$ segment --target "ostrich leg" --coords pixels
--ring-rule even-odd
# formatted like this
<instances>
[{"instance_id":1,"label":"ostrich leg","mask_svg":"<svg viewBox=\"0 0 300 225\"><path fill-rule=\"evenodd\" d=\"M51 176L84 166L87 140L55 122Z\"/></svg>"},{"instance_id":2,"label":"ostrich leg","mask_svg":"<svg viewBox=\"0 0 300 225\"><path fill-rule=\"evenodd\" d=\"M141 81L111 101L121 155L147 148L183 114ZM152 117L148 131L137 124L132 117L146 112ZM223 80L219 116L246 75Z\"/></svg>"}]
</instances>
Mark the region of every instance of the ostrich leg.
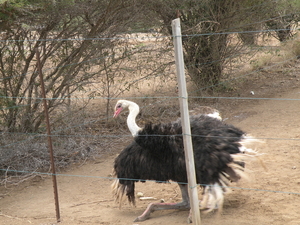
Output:
<instances>
[{"instance_id":1,"label":"ostrich leg","mask_svg":"<svg viewBox=\"0 0 300 225\"><path fill-rule=\"evenodd\" d=\"M142 215L138 216L134 221L135 222L145 221L145 220L149 219L151 213L158 210L177 209L183 210L187 209L186 210L190 209L190 205L187 186L186 184L179 184L179 186L181 190L182 198L182 202L176 203L150 203L147 208Z\"/></svg>"}]
</instances>

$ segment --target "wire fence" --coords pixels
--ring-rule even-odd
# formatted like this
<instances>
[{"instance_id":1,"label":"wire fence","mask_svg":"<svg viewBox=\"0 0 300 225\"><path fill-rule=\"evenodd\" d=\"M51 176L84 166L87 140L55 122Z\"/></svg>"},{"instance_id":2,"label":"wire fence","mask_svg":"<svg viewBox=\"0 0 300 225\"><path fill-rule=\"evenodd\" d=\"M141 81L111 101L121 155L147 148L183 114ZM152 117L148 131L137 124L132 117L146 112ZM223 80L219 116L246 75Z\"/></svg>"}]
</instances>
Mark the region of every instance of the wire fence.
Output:
<instances>
[{"instance_id":1,"label":"wire fence","mask_svg":"<svg viewBox=\"0 0 300 225\"><path fill-rule=\"evenodd\" d=\"M116 83L118 84L109 84L109 88L112 89L122 86L128 86L133 88L126 93L124 90L124 96L119 95L114 97L102 95L90 95L90 93L102 93L106 87L100 87L91 84L88 91L78 92L72 94L54 98L50 97L46 100L68 100L80 105L83 101L89 101L82 111L66 111L76 117L80 118L77 120L68 120L72 116L67 116L63 120L63 126L54 126L51 135L55 139L56 147L62 156L56 155L58 162L58 167L62 168L69 164L68 158L72 155L81 160L95 154L99 156L108 152L103 150L113 146L112 140L119 140L120 144L128 137L132 137L124 126L119 126L120 129L127 132L112 131L111 127L116 128L116 123L111 121L112 115L106 115L104 111L97 114L94 109L95 101L99 101L102 107L108 99L113 104L119 99L125 99L137 100L144 103L142 108L148 116L155 111L158 112L154 115L159 122L164 122L159 114L161 110L156 110L167 107L175 107L179 97L177 96L176 87L174 63L170 56L168 64L169 64L168 72L172 76L166 76L165 72L152 74L145 76L142 69L138 69L128 72L127 79ZM52 176L72 176L80 178L83 177L95 179L105 179L112 180L117 178L82 175L71 175L58 173L54 174L42 172L32 171L30 165L37 160L39 154L39 170L45 170L49 167L47 147L43 141L47 135L42 133L43 129L39 133L22 132L10 132L6 130L1 131L0 144L0 155L3 161L7 159L0 170L4 176L11 174L28 174ZM299 55L295 55L288 57L284 57L275 63L264 65L238 75L231 76L217 84L189 90L189 99L194 100L215 100L220 101L224 100L233 101L233 100L242 101L246 100L259 102L260 101L289 101L292 103L300 100L299 98L259 97L250 96L219 96L211 95L203 96L198 94L210 88L221 85L229 84L234 81L246 79L261 72L271 70L283 66L288 63L298 60ZM15 42L40 42L67 41L69 42L90 40L94 41L121 40L134 41L132 52L147 48L152 50L158 48L153 43L172 38L172 36L162 36L155 33L109 38L48 39L30 40L0 40L0 43ZM252 31L225 31L218 33L213 33L184 35L184 37L195 37L205 35L236 35L242 33L268 33L275 30L254 30ZM300 193L279 190L235 187L227 187L234 189L240 189L248 191L255 191L297 195L300 195ZM299 142L300 138L255 136L256 139L271 141L288 141ZM63 67L79 64L84 64L122 55L121 53L102 57L98 57L91 59L65 65ZM277 55L277 50L274 51L267 46L260 46L246 51L254 53L262 51L266 54ZM43 101L42 97L12 96L0 95L0 99L4 100L15 99L33 99ZM30 72L13 76L0 78L2 80L12 80L18 77L25 77L36 72L31 70ZM1 110L8 110L16 108L26 108L28 104L22 104L18 105L1 107ZM52 66L43 69L43 74L61 67ZM175 118L179 115L175 112L168 115L171 119ZM241 53L232 57L235 59L245 55ZM137 71L140 76L129 77ZM64 139L68 139L67 144L62 144ZM293 41L300 41L297 35ZM21 168L16 164L24 162ZM101 83L101 75L96 83ZM59 110L61 111L68 110L67 107ZM153 94L153 89L160 90ZM146 91L140 90L147 86ZM149 83L154 83L155 88ZM102 109L97 106L97 111ZM143 58L139 54L138 59ZM30 145L31 151L27 151ZM164 115L166 110L161 111ZM257 23L262 23L266 21L260 21ZM132 94L131 90L136 89ZM112 110L112 105L110 105L110 110ZM57 116L62 116L58 112ZM56 120L55 115L52 119ZM66 153L71 149L70 153ZM162 183L166 181L158 181ZM271 126L266 129L271 129ZM11 165L6 163L11 162Z\"/></svg>"},{"instance_id":2,"label":"wire fence","mask_svg":"<svg viewBox=\"0 0 300 225\"><path fill-rule=\"evenodd\" d=\"M86 178L100 179L111 180L127 180L139 182L147 182L165 183L172 184L170 183L177 184L189 184L184 182L163 181L157 181L149 180L137 179L125 178L107 177L97 176L81 175L61 174L57 173L55 174L43 172L29 171L21 171L6 169L0 169L1 171L8 172L21 173L38 175L53 176L51 175L58 176L67 177ZM281 191L262 189L252 188L248 188L232 186L219 186L223 188L237 189L249 191L267 192L292 195L300 195L300 193L294 192ZM212 186L214 185L204 184L198 184L198 186L202 186L204 187L208 186ZM195 187L191 187L189 188L193 188Z\"/></svg>"},{"instance_id":3,"label":"wire fence","mask_svg":"<svg viewBox=\"0 0 300 225\"><path fill-rule=\"evenodd\" d=\"M248 77L261 71L271 69L297 59L298 56L294 56L289 58L255 70L249 72L226 80L215 85L207 86L200 89L194 90L189 94L189 99L222 99L233 100L231 99L240 100L271 100L296 101L300 99L263 98L265 97L242 97L198 96L193 96L193 94L197 94L198 92L209 88L227 83ZM76 39L56 39L34 40L1 40L2 42L25 41L31 41L35 42L44 41L65 41L92 40L94 41L123 39L130 40L135 40L144 42L146 40L151 42L152 40L169 39L173 36L159 36L151 34L145 37L144 33L142 37L138 36L132 37L102 38ZM96 96L90 97L88 96L80 97L64 96L66 97L50 98L45 98L48 100L54 100L52 99L62 100L66 99L71 100L91 100L89 99L98 100L116 100L124 98L122 97L116 97ZM162 99L156 103L159 104L163 101L167 101L170 99L177 99L176 93L174 93L174 96L145 96L141 97L133 96L126 96L127 99ZM94 120L73 126L74 127L80 127L97 122L101 120L106 120L111 117L107 117L95 120ZM0 98L5 99L29 99L25 96L8 96L0 95ZM270 32L274 30L256 30L254 31L242 31L240 32L234 31L233 34L253 32L257 33ZM152 78L147 76L141 78L135 79L130 83L139 83ZM0 110L8 110L14 108L25 107L29 105L14 105L16 106L5 107ZM30 133L14 133L19 135L44 136L44 134ZM95 58L90 60L79 62L82 63L88 63L92 61L96 61L101 58ZM205 34L201 34L185 35L188 36L194 37L201 35L212 35L212 33ZM98 86L94 89L89 92L101 92ZM31 97L29 98L42 101L44 99L40 97ZM54 69L59 67L53 67L49 68L43 69L43 72ZM232 32L230 32L221 32L217 35L228 34ZM0 78L1 79L14 79L15 76L10 77ZM7 146L11 146L20 142L9 143ZM111 85L110 88L114 88L118 85ZM64 131L59 129L58 131L54 131L54 133ZM64 67L74 65L72 64L62 66ZM104 59L112 56L106 56L101 59ZM22 74L18 76L25 76L28 74ZM7 133L11 133L3 131L2 134ZM164 76L163 72L159 76ZM158 78L158 74L153 76ZM265 46L261 46L260 48L265 48ZM257 23L265 22L266 21L261 21ZM284 29L279 29L276 31L283 30ZM66 129L70 129L73 127L69 127ZM176 72L173 70L173 75ZM128 84L128 81L123 82ZM294 40L297 41L298 37ZM213 62L207 62L208 64ZM5 145L1 147L7 147Z\"/></svg>"}]
</instances>

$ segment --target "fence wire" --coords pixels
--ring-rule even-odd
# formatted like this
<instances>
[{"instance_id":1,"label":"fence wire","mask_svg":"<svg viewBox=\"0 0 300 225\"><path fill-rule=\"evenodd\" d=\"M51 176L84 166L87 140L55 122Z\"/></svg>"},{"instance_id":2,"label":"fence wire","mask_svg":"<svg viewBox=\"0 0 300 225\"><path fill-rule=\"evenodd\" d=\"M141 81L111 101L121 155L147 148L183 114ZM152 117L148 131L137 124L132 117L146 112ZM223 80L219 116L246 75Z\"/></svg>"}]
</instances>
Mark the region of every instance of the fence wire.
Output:
<instances>
[{"instance_id":1,"label":"fence wire","mask_svg":"<svg viewBox=\"0 0 300 225\"><path fill-rule=\"evenodd\" d=\"M195 90L189 94L189 99L209 99L232 100L252 100L259 101L263 100L274 101L299 101L300 99L294 98L277 98L255 97L244 97L194 96L197 92L235 80L241 79L259 72L265 70L273 68L299 58L299 56L294 56L292 57L262 68L257 69L250 72L219 83L215 85L205 87ZM111 116L99 119L93 120L68 126L64 128L52 131L53 134L51 136L55 137L68 138L72 137L89 138L97 139L98 138L108 138L106 139L125 137L129 137L132 135L126 134L87 134L83 133L79 134L64 134L62 133L74 128L82 127L111 119ZM120 39L125 40L147 40L149 41L163 39L171 39L173 36L164 36L153 34L152 35L144 38L139 36L133 37L93 38L49 39L15 40L0 40L0 42L32 42L67 41L82 41L91 40L95 41L112 40L116 40ZM39 133L18 133L2 131L0 135L13 135L26 136L26 138L18 141L12 141L8 144L1 143L0 150L3 149L11 148L26 142L29 142L36 138L40 138L47 137L47 135ZM11 173L31 174L53 176L71 176L80 178L84 177L96 179L105 179L112 180L117 178L82 175L55 174L32 171L18 170L3 168L0 169L4 173L12 172ZM290 29L265 30L239 31L224 31L217 33L194 34L188 35L183 35L183 37L192 37L214 35L241 34L254 33L264 33L278 31L284 31ZM136 99L140 100L155 99L159 100L151 106L154 106L166 101L177 99L180 98L174 94L174 96L142 96L144 97L127 96L126 99ZM100 96L90 97L79 97L64 96L66 97L50 98L45 98L48 100L60 99L79 100L89 100L93 99L104 100L113 100L124 99L121 97L104 97ZM234 189L241 189L249 191L256 191L286 194L300 195L300 193L261 189L234 187L227 187ZM300 138L263 137L256 137L256 139L267 140L275 140L300 141ZM142 78L134 79L130 82L135 83L143 81L147 79L151 79L165 75L162 73L160 74ZM79 62L80 63L88 63L93 61L102 60L110 57L114 57L117 55L110 55L108 56L95 58ZM11 96L1 95L0 99L29 99L25 96ZM9 107L2 107L0 110L7 110L18 107L24 107L29 106L25 104ZM59 68L57 67L50 67L42 71L45 72ZM12 76L10 77L0 78L3 80L13 79L18 76ZM110 85L109 88L114 88L121 84ZM36 97L31 99L43 100L43 98ZM75 65L71 63L63 66L65 67ZM18 75L19 76L25 76L32 72L27 72L29 73ZM91 91L101 91L97 87ZM236 27L231 29L234 30L242 27ZM260 23L266 22L266 20L257 22ZM157 181L163 183L166 181ZM126 178L120 178L124 179L133 180ZM145 46L149 48L153 46ZM257 49L252 50L257 52ZM200 185L205 186L205 183ZM300 39L297 37L296 41ZM207 62L208 64L214 62Z\"/></svg>"}]
</instances>

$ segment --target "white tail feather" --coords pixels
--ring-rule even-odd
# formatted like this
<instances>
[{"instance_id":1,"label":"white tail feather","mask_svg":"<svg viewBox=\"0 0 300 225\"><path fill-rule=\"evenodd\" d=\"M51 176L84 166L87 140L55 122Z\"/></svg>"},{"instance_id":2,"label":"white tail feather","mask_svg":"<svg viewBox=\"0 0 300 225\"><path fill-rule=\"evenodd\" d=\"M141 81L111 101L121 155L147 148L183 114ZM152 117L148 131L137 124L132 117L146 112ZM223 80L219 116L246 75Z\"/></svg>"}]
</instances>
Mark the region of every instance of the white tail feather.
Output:
<instances>
[{"instance_id":1,"label":"white tail feather","mask_svg":"<svg viewBox=\"0 0 300 225\"><path fill-rule=\"evenodd\" d=\"M123 199L126 189L125 187L125 189L120 185L119 180L120 179L116 179L116 181L115 179L111 186L112 188L113 195L115 196L115 201L116 203L119 202L119 208L120 210L123 202L124 197Z\"/></svg>"},{"instance_id":2,"label":"white tail feather","mask_svg":"<svg viewBox=\"0 0 300 225\"><path fill-rule=\"evenodd\" d=\"M211 212L212 210L217 209L218 209L219 214L222 211L224 199L224 192L223 187L222 187L218 184L216 183L210 186L206 186L204 192L203 199L200 203L200 209L205 209L205 213Z\"/></svg>"}]
</instances>

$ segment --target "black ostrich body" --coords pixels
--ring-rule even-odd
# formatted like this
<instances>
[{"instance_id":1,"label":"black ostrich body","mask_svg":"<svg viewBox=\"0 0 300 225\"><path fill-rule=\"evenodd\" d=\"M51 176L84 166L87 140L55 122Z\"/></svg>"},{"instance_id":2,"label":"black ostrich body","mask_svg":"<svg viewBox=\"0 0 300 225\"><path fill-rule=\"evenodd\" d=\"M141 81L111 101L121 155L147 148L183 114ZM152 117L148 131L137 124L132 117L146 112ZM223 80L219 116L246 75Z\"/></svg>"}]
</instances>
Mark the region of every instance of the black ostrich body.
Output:
<instances>
[{"instance_id":1,"label":"black ostrich body","mask_svg":"<svg viewBox=\"0 0 300 225\"><path fill-rule=\"evenodd\" d=\"M180 119L172 123L152 125L154 124L147 124L144 128L139 130L135 136L134 141L121 152L115 160L114 165L114 170L116 175L119 179L114 185L116 198L120 200L123 195L127 195L129 202L135 204L135 182L141 181L152 180L159 182L173 181L178 182L182 192L183 202L165 206L164 203L156 203L150 204L144 214L137 218L135 221L142 221L149 218L151 212L158 209L189 208L189 201L187 191L187 176L182 131L181 121ZM190 117L196 176L197 183L203 186L206 199L213 198L212 205L208 207L204 202L202 208L209 208L209 212L217 206L221 209L223 201L223 193L228 182L239 180L244 166L244 162L240 161L240 156L236 161L234 155L242 155L246 148L242 148L242 142L245 136L243 131L231 125L226 124L220 120L206 115L198 115ZM212 193L212 198L208 196Z\"/></svg>"},{"instance_id":2,"label":"black ostrich body","mask_svg":"<svg viewBox=\"0 0 300 225\"><path fill-rule=\"evenodd\" d=\"M134 183L137 181L154 180L161 182L172 180L176 182L187 183L187 176L183 143L182 130L180 120L176 121L178 122L157 125L147 124L143 130L139 131L138 135L130 145L123 150L115 160L114 168L118 178L127 178L135 180L120 180L120 184L127 186L127 195L130 201L134 203ZM223 123L217 119L202 115L196 119L191 116L191 127L197 183L202 184L213 184L219 182L221 172L229 173L230 167L227 165L233 161L231 154L241 153L239 147L242 145L238 142L243 138L244 132L237 128ZM236 179L233 172L233 180L237 180Z\"/></svg>"}]
</instances>

